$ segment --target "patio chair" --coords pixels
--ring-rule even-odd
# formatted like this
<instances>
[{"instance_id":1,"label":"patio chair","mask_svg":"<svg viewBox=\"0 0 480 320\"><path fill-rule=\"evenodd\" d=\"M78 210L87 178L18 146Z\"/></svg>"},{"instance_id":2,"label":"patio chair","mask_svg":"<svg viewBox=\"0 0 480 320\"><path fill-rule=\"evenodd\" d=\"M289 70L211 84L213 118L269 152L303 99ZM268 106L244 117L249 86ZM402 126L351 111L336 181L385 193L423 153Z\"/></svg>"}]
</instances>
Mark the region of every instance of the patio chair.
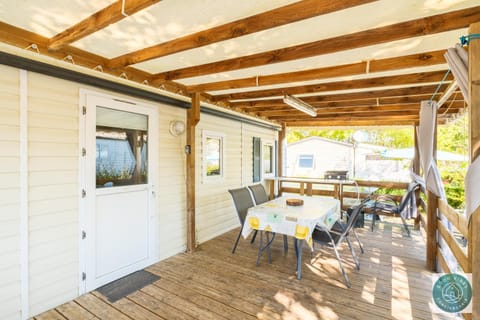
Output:
<instances>
[{"instance_id":1,"label":"patio chair","mask_svg":"<svg viewBox=\"0 0 480 320\"><path fill-rule=\"evenodd\" d=\"M263 185L261 184L255 184L248 186L248 187L252 193L255 201L255 204L258 205L263 203L269 201L269 198Z\"/></svg>"},{"instance_id":2,"label":"patio chair","mask_svg":"<svg viewBox=\"0 0 480 320\"><path fill-rule=\"evenodd\" d=\"M353 227L362 211L364 205L363 203L353 208L353 209L347 223L342 223L339 219L330 230L324 229L317 225L312 234L313 244L320 244L320 245L332 247L334 251L342 273L344 277L346 285L350 288L351 285L348 277L345 271L337 248L345 241L348 245L355 263L356 269L360 270L360 264L352 245L349 237L352 232L356 236L363 254L363 247L356 234Z\"/></svg>"},{"instance_id":3,"label":"patio chair","mask_svg":"<svg viewBox=\"0 0 480 320\"><path fill-rule=\"evenodd\" d=\"M255 204L258 205L266 202L270 200L263 185L261 184L255 184L248 186L248 187L252 193L255 201ZM283 235L284 247L284 252L285 254L288 250L288 239L286 235ZM256 233L255 233L252 239L252 243L255 241Z\"/></svg>"},{"instance_id":4,"label":"patio chair","mask_svg":"<svg viewBox=\"0 0 480 320\"><path fill-rule=\"evenodd\" d=\"M420 188L420 184L417 182L411 182L408 187L406 192L399 203L390 196L386 195L382 195L377 197L374 202L368 213L373 214L371 228L372 232L374 227L376 220L379 220L379 215L389 216L396 217L401 217L404 228L408 236L410 236L410 231L406 222L406 219L408 219L416 217L416 198L415 191Z\"/></svg>"},{"instance_id":5,"label":"patio chair","mask_svg":"<svg viewBox=\"0 0 480 320\"><path fill-rule=\"evenodd\" d=\"M238 235L232 250L232 253L235 253L241 235L248 209L255 205L249 191L246 187L241 188L233 189L227 191L231 194L233 199L241 225L241 227ZM257 233L256 229L251 242L252 244L254 241Z\"/></svg>"}]
</instances>

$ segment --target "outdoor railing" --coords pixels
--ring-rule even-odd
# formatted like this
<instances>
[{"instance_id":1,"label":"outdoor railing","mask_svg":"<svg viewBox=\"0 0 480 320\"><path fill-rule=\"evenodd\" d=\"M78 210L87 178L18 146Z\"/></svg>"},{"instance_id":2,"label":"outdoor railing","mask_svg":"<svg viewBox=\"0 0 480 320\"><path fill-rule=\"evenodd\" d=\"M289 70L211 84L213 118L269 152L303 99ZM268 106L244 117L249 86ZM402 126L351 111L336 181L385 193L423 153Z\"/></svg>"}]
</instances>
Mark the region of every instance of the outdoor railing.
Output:
<instances>
[{"instance_id":1,"label":"outdoor railing","mask_svg":"<svg viewBox=\"0 0 480 320\"><path fill-rule=\"evenodd\" d=\"M433 271L437 271L437 262L444 273L458 272L457 268L451 268L453 262L454 266L459 266L464 273L472 273L472 259L473 249L471 245L472 235L469 229L468 223L464 215L460 214L448 204L446 200L441 199L429 191L428 194L427 227L427 268ZM446 262L450 259L444 255L440 239L443 239L443 245L447 246L455 259L455 261ZM472 314L462 314L465 319L472 319Z\"/></svg>"},{"instance_id":2,"label":"outdoor railing","mask_svg":"<svg viewBox=\"0 0 480 320\"><path fill-rule=\"evenodd\" d=\"M380 188L406 190L409 183L401 182L371 181L361 180L340 180L318 179L307 178L287 177L268 178L266 180L269 184L270 198L274 199L276 190L279 197L284 193L293 193L310 196L316 195L319 196L330 196L340 200L343 209L351 206L347 204L348 200L352 201L358 199L364 199ZM395 200L399 201L402 196L392 196Z\"/></svg>"},{"instance_id":3,"label":"outdoor railing","mask_svg":"<svg viewBox=\"0 0 480 320\"><path fill-rule=\"evenodd\" d=\"M437 272L437 262L445 274L458 271L452 270L447 262L450 259L445 256L441 249L440 239L443 239L443 245L449 248L455 259L453 263L458 265L464 273L474 273L478 265L473 262L473 248L474 236L464 215L460 214L444 200L440 199L431 192L427 190L427 204L417 192L417 205L420 210L415 223L416 227L421 225L426 233L426 261L427 269ZM280 178L265 179L269 185L271 199L275 196L275 190L279 196L283 193L293 193L310 196L317 195L334 197L340 200L343 208L349 207L343 200L350 199L363 199L372 195L370 190L375 189L378 195L378 188L398 189L403 191L407 189L409 183L395 182L352 180L331 180L300 178L280 177ZM472 314L462 314L465 319L472 319ZM352 187L362 190L369 190L359 192L351 191ZM394 196L399 201L402 196Z\"/></svg>"}]
</instances>

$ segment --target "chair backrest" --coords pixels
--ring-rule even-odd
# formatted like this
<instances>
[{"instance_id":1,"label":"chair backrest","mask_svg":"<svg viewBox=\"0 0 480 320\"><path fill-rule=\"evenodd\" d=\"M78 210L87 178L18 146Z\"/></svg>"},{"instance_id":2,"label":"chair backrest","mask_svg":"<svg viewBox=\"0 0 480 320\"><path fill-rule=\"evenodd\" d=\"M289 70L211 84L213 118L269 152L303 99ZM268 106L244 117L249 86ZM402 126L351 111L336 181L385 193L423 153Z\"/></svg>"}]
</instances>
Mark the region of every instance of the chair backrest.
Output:
<instances>
[{"instance_id":1,"label":"chair backrest","mask_svg":"<svg viewBox=\"0 0 480 320\"><path fill-rule=\"evenodd\" d=\"M356 222L362 212L362 210L366 202L362 202L362 203L352 208L352 211L349 218L344 230L341 235L337 241L337 243L341 243L343 240L349 233L355 225Z\"/></svg>"},{"instance_id":2,"label":"chair backrest","mask_svg":"<svg viewBox=\"0 0 480 320\"><path fill-rule=\"evenodd\" d=\"M256 185L251 185L247 187L252 191L256 206L257 205L261 204L270 200L263 185L261 184L254 184Z\"/></svg>"},{"instance_id":3,"label":"chair backrest","mask_svg":"<svg viewBox=\"0 0 480 320\"><path fill-rule=\"evenodd\" d=\"M402 213L411 201L411 199L415 196L415 192L419 187L420 189L420 184L416 182L410 182L407 189L406 193L404 194L398 207L398 213Z\"/></svg>"},{"instance_id":4,"label":"chair backrest","mask_svg":"<svg viewBox=\"0 0 480 320\"><path fill-rule=\"evenodd\" d=\"M254 203L250 194L249 190L245 187L241 188L240 188L228 190L232 197L237 211L238 216L242 225L243 226L247 213L248 209L254 206Z\"/></svg>"}]
</instances>

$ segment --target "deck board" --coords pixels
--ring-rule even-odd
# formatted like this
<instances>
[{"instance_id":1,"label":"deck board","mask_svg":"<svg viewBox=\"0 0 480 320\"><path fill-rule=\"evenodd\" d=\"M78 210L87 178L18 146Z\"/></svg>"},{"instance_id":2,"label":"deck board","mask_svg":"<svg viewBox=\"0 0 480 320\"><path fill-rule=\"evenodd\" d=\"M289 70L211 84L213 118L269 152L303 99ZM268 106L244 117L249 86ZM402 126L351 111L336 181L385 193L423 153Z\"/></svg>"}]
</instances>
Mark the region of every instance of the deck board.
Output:
<instances>
[{"instance_id":1,"label":"deck board","mask_svg":"<svg viewBox=\"0 0 480 320\"><path fill-rule=\"evenodd\" d=\"M254 266L258 248L242 238L235 254L231 254L231 248L239 229L231 231L201 245L194 254L179 254L151 266L147 270L160 276L159 280L112 304L96 291L85 295L36 317L34 319L151 319L156 320L169 319L264 319L268 320L281 319L366 319L371 320L394 319L416 319L427 320L460 319L453 316L432 314L430 310L431 288L430 272L425 269L425 237L421 231L412 230L412 237L406 237L402 232L402 226L397 223L386 222L378 224L372 233L367 227L358 230L366 251L361 255L357 242L352 243L360 257L361 268L357 272L347 246L343 246L340 253L351 282L351 288L346 287L333 252L330 248L317 247L313 255L308 247L304 245L303 278L297 281L295 274L295 258L293 242L289 240L289 251L284 255L281 237L272 244L272 264L263 256L259 267Z\"/></svg>"}]
</instances>

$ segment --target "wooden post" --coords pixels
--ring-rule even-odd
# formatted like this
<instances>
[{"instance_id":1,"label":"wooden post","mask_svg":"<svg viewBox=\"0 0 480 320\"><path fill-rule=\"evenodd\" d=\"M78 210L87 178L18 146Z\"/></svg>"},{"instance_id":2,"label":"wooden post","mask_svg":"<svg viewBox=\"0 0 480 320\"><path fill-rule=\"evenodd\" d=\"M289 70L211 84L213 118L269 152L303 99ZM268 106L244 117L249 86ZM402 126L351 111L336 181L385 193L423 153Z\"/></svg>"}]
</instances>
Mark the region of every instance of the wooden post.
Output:
<instances>
[{"instance_id":1,"label":"wooden post","mask_svg":"<svg viewBox=\"0 0 480 320\"><path fill-rule=\"evenodd\" d=\"M269 190L269 199L271 200L275 198L275 196L274 192L276 179L274 178L270 179L272 180L268 180Z\"/></svg>"},{"instance_id":2,"label":"wooden post","mask_svg":"<svg viewBox=\"0 0 480 320\"><path fill-rule=\"evenodd\" d=\"M417 126L413 125L414 139L414 156L412 164L412 169L415 174L420 175L420 157L419 150L418 137ZM414 228L415 230L419 230L422 219L421 214L419 211L418 214L414 222ZM419 208L420 204L420 190L416 190L415 192L416 202ZM419 209L418 207L417 210Z\"/></svg>"},{"instance_id":3,"label":"wooden post","mask_svg":"<svg viewBox=\"0 0 480 320\"><path fill-rule=\"evenodd\" d=\"M470 158L472 162L480 156L480 39L471 39L469 46L469 96L470 94L469 118ZM480 206L471 214L469 225L469 249L468 256L470 270L472 274L473 302L472 300L472 319L476 320L480 320L480 228ZM480 22L470 25L469 34L480 34Z\"/></svg>"},{"instance_id":4,"label":"wooden post","mask_svg":"<svg viewBox=\"0 0 480 320\"><path fill-rule=\"evenodd\" d=\"M426 239L426 268L431 271L436 272L437 241L436 237L437 233L437 221L438 201L438 197L431 191L427 190L427 225L426 232L427 230Z\"/></svg>"},{"instance_id":5,"label":"wooden post","mask_svg":"<svg viewBox=\"0 0 480 320\"><path fill-rule=\"evenodd\" d=\"M283 177L285 173L284 172L284 160L286 149L285 151L286 137L286 133L287 129L285 123L283 123L282 128L278 135L278 143L277 148L278 146L277 155L277 161L278 165L277 170L277 174L276 172L277 177ZM273 181L270 185L270 199L274 199L275 197L275 181L277 180L273 180ZM276 185L278 189L277 188L277 192L278 196L281 196L281 184L279 181Z\"/></svg>"},{"instance_id":6,"label":"wooden post","mask_svg":"<svg viewBox=\"0 0 480 320\"><path fill-rule=\"evenodd\" d=\"M200 94L195 92L192 96L192 106L187 112L186 141L186 181L187 215L187 252L192 253L195 249L196 244L195 225L195 187L196 161L195 163L196 151L195 141L196 135L196 126L200 119Z\"/></svg>"},{"instance_id":7,"label":"wooden post","mask_svg":"<svg viewBox=\"0 0 480 320\"><path fill-rule=\"evenodd\" d=\"M285 145L286 135L287 128L285 123L282 124L282 129L279 133L278 150L278 170L277 175L280 177L284 176L285 173L283 172L284 162L285 150L284 149Z\"/></svg>"},{"instance_id":8,"label":"wooden post","mask_svg":"<svg viewBox=\"0 0 480 320\"><path fill-rule=\"evenodd\" d=\"M436 272L437 270L436 255L437 257L437 221L438 203L439 199L437 195L427 189L427 217L426 254L426 265L427 269ZM435 125L433 141L433 158L436 162L437 152L437 118L435 118Z\"/></svg>"},{"instance_id":9,"label":"wooden post","mask_svg":"<svg viewBox=\"0 0 480 320\"><path fill-rule=\"evenodd\" d=\"M310 182L305 183L307 184L307 196L312 196L313 194L313 184Z\"/></svg>"},{"instance_id":10,"label":"wooden post","mask_svg":"<svg viewBox=\"0 0 480 320\"><path fill-rule=\"evenodd\" d=\"M414 138L414 149L413 168L413 172L419 175L420 173L420 160L418 135L417 128L419 128L415 125L413 126Z\"/></svg>"}]
</instances>

